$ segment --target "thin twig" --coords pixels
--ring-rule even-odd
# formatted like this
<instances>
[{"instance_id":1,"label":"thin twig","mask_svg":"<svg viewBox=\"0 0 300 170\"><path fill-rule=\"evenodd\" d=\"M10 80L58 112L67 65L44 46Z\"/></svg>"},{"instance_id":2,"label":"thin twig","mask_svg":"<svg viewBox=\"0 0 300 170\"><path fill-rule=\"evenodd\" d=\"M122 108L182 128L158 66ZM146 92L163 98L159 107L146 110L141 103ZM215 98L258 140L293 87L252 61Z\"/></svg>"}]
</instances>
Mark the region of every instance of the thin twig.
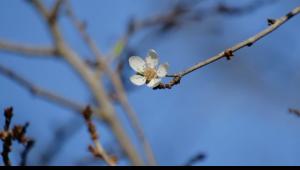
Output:
<instances>
[{"instance_id":1,"label":"thin twig","mask_svg":"<svg viewBox=\"0 0 300 170\"><path fill-rule=\"evenodd\" d=\"M90 146L89 145L89 150L93 153L95 157L99 157L103 159L107 164L111 166L115 166L116 164L114 160L113 161L109 155L108 155L100 142L98 132L97 134L96 128L92 121L91 117L92 115L92 111L90 107L88 105L82 113L83 116L85 120L86 124L88 128L89 133L93 142L95 146L96 147Z\"/></svg>"},{"instance_id":2,"label":"thin twig","mask_svg":"<svg viewBox=\"0 0 300 170\"><path fill-rule=\"evenodd\" d=\"M255 0L257 1L252 1L248 4L243 6L236 7L227 5L224 3L217 3L217 5L211 8L194 9L196 5L193 3L185 3L184 1L180 1L175 5L169 11L156 15L141 19L132 18L128 23L124 35L121 36L114 46L112 54L107 56L106 61L111 62L118 58L125 51L129 49L128 44L129 40L133 35L139 31L152 27L159 26L158 31L165 32L173 29L179 26L184 25L184 23L197 21L198 24L202 19L211 17L217 14L230 15L240 16L244 14L248 14L267 5L277 1L278 0ZM114 54L115 47L121 47L118 52L118 54ZM122 61L121 59L117 65L122 65ZM124 55L129 57L131 55Z\"/></svg>"},{"instance_id":3,"label":"thin twig","mask_svg":"<svg viewBox=\"0 0 300 170\"><path fill-rule=\"evenodd\" d=\"M6 109L5 108L4 114L5 118L5 122L1 137L2 141L3 139L2 153L1 153L3 160L5 166L12 166L9 156L10 151L11 153L12 140L12 136L10 132L9 131L10 126L12 117L13 115L13 109L14 108L10 107Z\"/></svg>"},{"instance_id":4,"label":"thin twig","mask_svg":"<svg viewBox=\"0 0 300 170\"><path fill-rule=\"evenodd\" d=\"M235 52L245 47L249 47L259 40L271 33L289 20L295 16L300 13L300 6L294 9L283 17L276 19L268 19L268 21L269 27L268 27L262 31L255 35L240 43L239 43L232 47L227 49L216 55L189 68L183 71L176 74L171 75L167 75L170 77L174 77L172 81L176 83L171 84L171 86L167 86L170 88L175 85L178 84L182 77L183 77L190 73L214 62L219 60L223 58L227 58L229 60L231 59ZM154 89L165 89L163 84L161 84Z\"/></svg>"}]
</instances>

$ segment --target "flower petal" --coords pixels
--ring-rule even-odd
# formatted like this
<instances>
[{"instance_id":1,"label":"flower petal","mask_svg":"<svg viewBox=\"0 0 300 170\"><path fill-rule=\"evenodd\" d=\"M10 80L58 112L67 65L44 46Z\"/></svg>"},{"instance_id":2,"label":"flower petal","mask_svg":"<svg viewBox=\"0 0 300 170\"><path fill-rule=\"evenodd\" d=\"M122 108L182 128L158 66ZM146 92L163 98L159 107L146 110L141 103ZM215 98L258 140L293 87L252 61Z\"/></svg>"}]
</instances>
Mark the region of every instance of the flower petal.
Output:
<instances>
[{"instance_id":1,"label":"flower petal","mask_svg":"<svg viewBox=\"0 0 300 170\"><path fill-rule=\"evenodd\" d=\"M137 56L133 56L129 58L129 64L132 69L139 73L145 72L144 71L146 67L146 64L144 60L140 57Z\"/></svg>"},{"instance_id":2,"label":"flower petal","mask_svg":"<svg viewBox=\"0 0 300 170\"><path fill-rule=\"evenodd\" d=\"M146 78L144 76L138 75L134 75L130 77L130 81L134 84L138 86L140 86L146 83Z\"/></svg>"},{"instance_id":3,"label":"flower petal","mask_svg":"<svg viewBox=\"0 0 300 170\"><path fill-rule=\"evenodd\" d=\"M147 85L148 87L153 88L157 86L157 84L158 86L161 80L160 78L154 78L156 79L152 79Z\"/></svg>"},{"instance_id":4,"label":"flower petal","mask_svg":"<svg viewBox=\"0 0 300 170\"><path fill-rule=\"evenodd\" d=\"M155 68L157 65L159 61L158 60L158 56L155 50L151 49L150 49L148 53L148 55L145 60L146 60L146 62L147 66L151 68Z\"/></svg>"},{"instance_id":5,"label":"flower petal","mask_svg":"<svg viewBox=\"0 0 300 170\"><path fill-rule=\"evenodd\" d=\"M158 67L157 74L160 78L161 76L161 78L166 76L167 74L167 73L169 66L168 64L162 64Z\"/></svg>"}]
</instances>

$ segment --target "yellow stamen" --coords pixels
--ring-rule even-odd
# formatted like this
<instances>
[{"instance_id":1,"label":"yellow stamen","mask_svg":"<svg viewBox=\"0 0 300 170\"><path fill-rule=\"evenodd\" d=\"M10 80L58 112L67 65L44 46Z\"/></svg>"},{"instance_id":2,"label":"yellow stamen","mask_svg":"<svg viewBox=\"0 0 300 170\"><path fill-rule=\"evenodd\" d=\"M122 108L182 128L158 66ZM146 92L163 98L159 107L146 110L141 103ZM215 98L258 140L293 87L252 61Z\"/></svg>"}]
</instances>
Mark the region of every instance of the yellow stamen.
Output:
<instances>
[{"instance_id":1,"label":"yellow stamen","mask_svg":"<svg viewBox=\"0 0 300 170\"><path fill-rule=\"evenodd\" d=\"M144 72L144 76L145 76L147 82L149 82L153 79L157 77L157 74L155 69L147 67Z\"/></svg>"}]
</instances>

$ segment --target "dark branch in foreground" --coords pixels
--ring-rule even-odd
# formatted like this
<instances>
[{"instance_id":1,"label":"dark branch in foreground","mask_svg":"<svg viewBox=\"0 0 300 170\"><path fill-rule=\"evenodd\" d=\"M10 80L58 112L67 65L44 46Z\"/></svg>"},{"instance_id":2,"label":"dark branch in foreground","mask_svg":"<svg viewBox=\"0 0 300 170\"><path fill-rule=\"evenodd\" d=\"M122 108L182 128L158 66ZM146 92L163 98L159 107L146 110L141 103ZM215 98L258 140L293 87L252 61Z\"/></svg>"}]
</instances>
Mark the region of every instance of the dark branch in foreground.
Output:
<instances>
[{"instance_id":1,"label":"dark branch in foreground","mask_svg":"<svg viewBox=\"0 0 300 170\"><path fill-rule=\"evenodd\" d=\"M185 166L191 166L200 161L202 161L207 157L202 153L200 153L195 155L187 161L184 165Z\"/></svg>"},{"instance_id":2,"label":"dark branch in foreground","mask_svg":"<svg viewBox=\"0 0 300 170\"><path fill-rule=\"evenodd\" d=\"M5 121L4 127L2 131L0 131L0 138L3 142L2 151L1 155L5 166L10 166L12 165L11 161L9 157L9 153L11 152L12 148L12 141L16 141L21 144L24 145L25 149L24 150L21 154L21 161L20 165L25 167L27 160L28 154L32 148L34 144L34 140L26 136L26 132L27 128L29 125L29 123L25 123L24 125L16 125L12 128L10 128L11 122L13 115L13 109L14 108L10 107L6 109L5 109L4 113Z\"/></svg>"},{"instance_id":3,"label":"dark branch in foreground","mask_svg":"<svg viewBox=\"0 0 300 170\"><path fill-rule=\"evenodd\" d=\"M290 108L289 111L291 113L295 115L300 117L300 110L296 109L294 109Z\"/></svg>"},{"instance_id":4,"label":"dark branch in foreground","mask_svg":"<svg viewBox=\"0 0 300 170\"><path fill-rule=\"evenodd\" d=\"M10 166L12 165L9 157L9 153L11 152L12 138L12 134L9 132L10 128L11 121L13 114L13 109L14 108L10 107L6 109L5 108L4 114L5 118L5 122L4 126L3 131L0 132L1 136L0 134L1 139L3 142L2 151L1 155L2 155L4 165L6 166Z\"/></svg>"}]
</instances>

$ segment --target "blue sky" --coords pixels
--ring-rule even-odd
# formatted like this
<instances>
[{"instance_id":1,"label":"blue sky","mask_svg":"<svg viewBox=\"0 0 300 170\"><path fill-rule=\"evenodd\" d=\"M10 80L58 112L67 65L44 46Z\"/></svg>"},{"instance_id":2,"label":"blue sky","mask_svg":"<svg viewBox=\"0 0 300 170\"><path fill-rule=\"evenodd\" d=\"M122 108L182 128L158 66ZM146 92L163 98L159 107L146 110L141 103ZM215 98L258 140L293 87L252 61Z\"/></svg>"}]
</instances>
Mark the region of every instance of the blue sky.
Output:
<instances>
[{"instance_id":1,"label":"blue sky","mask_svg":"<svg viewBox=\"0 0 300 170\"><path fill-rule=\"evenodd\" d=\"M300 108L300 97L299 93L300 81L299 35L300 17L298 16L250 48L246 48L236 53L232 61L222 60L197 71L185 77L180 85L171 90L159 91L154 91L145 87L135 87L128 95L130 102L135 109L146 134L153 148L156 158L161 165L179 165L185 162L196 153L202 152L207 155L206 159L196 165L299 165L300 119L288 113L288 108ZM145 56L148 49L153 48L159 53L161 62L168 62L172 73L180 71L229 47L255 34L266 27L266 18L278 18L300 4L298 0L278 1L250 13L239 16L224 16L218 15L207 18L201 21L184 24L179 29L160 35L151 33L151 29L137 34L130 42L130 46L136 49L141 56ZM29 135L37 139L37 144L30 157L30 163L35 164L44 148L48 146L53 136L54 128L73 121L82 128L70 139L51 163L53 165L68 165L76 163L91 154L87 152L86 146L91 142L81 119L71 111L57 106L34 97L24 89L0 74L0 109L13 105L15 110L15 124L30 121ZM86 1L72 0L77 15L88 22L88 31L104 53L108 53L113 45L125 31L127 23L131 17L143 18L164 12L176 1L142 0L118 0ZM16 55L0 52L0 63L6 65L38 85L83 103L91 101L89 93L82 81L65 62L55 59L30 59ZM23 1L13 0L2 0L0 7L0 39L8 39L16 42L43 45L51 44L51 39L48 34L46 27L32 7ZM60 22L66 39L82 56L86 57L90 54L78 37L77 33L66 18L61 18ZM99 123L99 129L104 145L110 148L113 139L104 124ZM214 5L216 1L207 1L198 7L203 8ZM242 5L252 0L238 2L231 0L228 4ZM16 150L13 157L18 157L18 151L23 148L15 146ZM118 108L120 117L126 122L123 112ZM47 0L48 5L53 1ZM4 119L0 119L1 125Z\"/></svg>"}]
</instances>

